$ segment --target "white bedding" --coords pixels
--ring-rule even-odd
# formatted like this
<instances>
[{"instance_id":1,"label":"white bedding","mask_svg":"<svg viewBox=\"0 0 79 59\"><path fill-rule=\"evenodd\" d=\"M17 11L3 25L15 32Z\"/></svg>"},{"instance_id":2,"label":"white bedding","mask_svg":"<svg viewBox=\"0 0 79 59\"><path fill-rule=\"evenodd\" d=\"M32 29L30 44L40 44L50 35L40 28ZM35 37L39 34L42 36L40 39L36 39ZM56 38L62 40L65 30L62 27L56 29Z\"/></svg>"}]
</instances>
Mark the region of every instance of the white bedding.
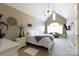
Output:
<instances>
[{"instance_id":1,"label":"white bedding","mask_svg":"<svg viewBox=\"0 0 79 59\"><path fill-rule=\"evenodd\" d=\"M27 37L27 42L40 46L43 46L49 49L49 51L51 47L54 42L49 39L51 38L47 37L42 38L38 43L35 38L36 35L29 35ZM37 34L37 35L48 36L53 36L50 34Z\"/></svg>"}]
</instances>

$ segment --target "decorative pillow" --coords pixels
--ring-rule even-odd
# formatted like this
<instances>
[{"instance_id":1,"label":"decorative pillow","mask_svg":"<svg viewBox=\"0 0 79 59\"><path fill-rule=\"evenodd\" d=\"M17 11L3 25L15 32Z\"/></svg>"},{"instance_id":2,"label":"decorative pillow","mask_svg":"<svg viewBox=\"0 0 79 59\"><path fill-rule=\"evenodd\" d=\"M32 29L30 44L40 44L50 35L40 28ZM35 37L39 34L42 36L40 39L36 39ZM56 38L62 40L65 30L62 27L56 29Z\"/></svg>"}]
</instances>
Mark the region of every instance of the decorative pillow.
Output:
<instances>
[{"instance_id":1,"label":"decorative pillow","mask_svg":"<svg viewBox=\"0 0 79 59\"><path fill-rule=\"evenodd\" d=\"M34 31L30 30L28 30L27 33L27 35L34 35L35 34Z\"/></svg>"}]
</instances>

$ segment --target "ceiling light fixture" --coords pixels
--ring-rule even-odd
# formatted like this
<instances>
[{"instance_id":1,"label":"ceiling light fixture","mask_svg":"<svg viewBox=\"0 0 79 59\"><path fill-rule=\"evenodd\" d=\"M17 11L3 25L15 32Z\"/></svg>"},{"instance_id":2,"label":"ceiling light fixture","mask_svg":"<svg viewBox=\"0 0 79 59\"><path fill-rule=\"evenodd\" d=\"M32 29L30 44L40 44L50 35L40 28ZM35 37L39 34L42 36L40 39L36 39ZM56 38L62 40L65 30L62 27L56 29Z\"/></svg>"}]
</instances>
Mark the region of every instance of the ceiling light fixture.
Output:
<instances>
[{"instance_id":1,"label":"ceiling light fixture","mask_svg":"<svg viewBox=\"0 0 79 59\"><path fill-rule=\"evenodd\" d=\"M50 7L48 2L48 8L46 8L45 13L46 16L48 16L52 14L53 12L53 11Z\"/></svg>"}]
</instances>

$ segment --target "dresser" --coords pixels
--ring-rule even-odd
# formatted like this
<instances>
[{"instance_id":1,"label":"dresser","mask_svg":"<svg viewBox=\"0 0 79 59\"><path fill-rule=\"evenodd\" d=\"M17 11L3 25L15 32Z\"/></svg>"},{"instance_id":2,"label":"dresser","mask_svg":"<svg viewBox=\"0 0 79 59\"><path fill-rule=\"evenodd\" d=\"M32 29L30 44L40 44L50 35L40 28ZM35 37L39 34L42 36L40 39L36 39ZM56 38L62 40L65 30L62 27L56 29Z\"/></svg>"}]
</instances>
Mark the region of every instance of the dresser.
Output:
<instances>
[{"instance_id":1,"label":"dresser","mask_svg":"<svg viewBox=\"0 0 79 59\"><path fill-rule=\"evenodd\" d=\"M7 39L3 39L0 47L0 56L17 56L18 55L17 50L20 45L17 43Z\"/></svg>"}]
</instances>

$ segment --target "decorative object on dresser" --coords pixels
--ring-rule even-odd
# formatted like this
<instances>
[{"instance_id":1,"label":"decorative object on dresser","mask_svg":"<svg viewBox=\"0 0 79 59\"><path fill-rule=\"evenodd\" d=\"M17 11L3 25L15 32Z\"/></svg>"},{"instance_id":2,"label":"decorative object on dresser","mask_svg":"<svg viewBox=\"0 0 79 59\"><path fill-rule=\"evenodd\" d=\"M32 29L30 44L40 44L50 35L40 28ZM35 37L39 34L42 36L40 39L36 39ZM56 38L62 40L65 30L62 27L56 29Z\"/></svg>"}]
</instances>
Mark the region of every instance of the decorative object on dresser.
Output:
<instances>
[{"instance_id":1,"label":"decorative object on dresser","mask_svg":"<svg viewBox=\"0 0 79 59\"><path fill-rule=\"evenodd\" d=\"M26 36L24 34L24 28L26 27L21 24L21 25L17 27L20 29L19 38Z\"/></svg>"}]
</instances>

